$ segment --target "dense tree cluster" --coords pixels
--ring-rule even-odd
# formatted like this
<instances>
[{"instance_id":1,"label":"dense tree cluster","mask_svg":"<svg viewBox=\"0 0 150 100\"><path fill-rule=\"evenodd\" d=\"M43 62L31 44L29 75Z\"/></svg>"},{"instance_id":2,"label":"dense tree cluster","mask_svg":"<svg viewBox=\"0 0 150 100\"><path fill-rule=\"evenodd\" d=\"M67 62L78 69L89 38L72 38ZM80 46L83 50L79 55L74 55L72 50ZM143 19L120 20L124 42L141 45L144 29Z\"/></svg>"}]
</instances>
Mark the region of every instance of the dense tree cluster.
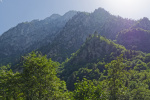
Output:
<instances>
[{"instance_id":1,"label":"dense tree cluster","mask_svg":"<svg viewBox=\"0 0 150 100\"><path fill-rule=\"evenodd\" d=\"M149 30L145 30L141 28L130 28L132 29L127 29L120 32L117 37L117 43L118 43L124 46L128 49L136 50L140 50L140 51L149 53L150 52L150 48L149 46L150 42L149 37L150 39L150 32Z\"/></svg>"},{"instance_id":2,"label":"dense tree cluster","mask_svg":"<svg viewBox=\"0 0 150 100\"><path fill-rule=\"evenodd\" d=\"M144 18L137 21L128 19L124 19L118 16L113 16L108 12L101 8L100 8L91 13L72 11L61 17L60 15L53 15L49 18L39 21L35 20L31 22L18 24L17 26L9 30L0 36L0 100L150 100L150 38L150 22L148 18ZM42 56L42 54L37 52L30 52L33 50L39 51L48 56ZM20 56L28 54L29 54L20 59ZM93 34L91 34L94 30L98 31ZM12 63L11 67L8 63ZM7 66L1 66L7 64Z\"/></svg>"},{"instance_id":3,"label":"dense tree cluster","mask_svg":"<svg viewBox=\"0 0 150 100\"><path fill-rule=\"evenodd\" d=\"M71 91L71 89L67 90L66 86L66 82L57 77L59 76L58 72L61 73L60 64L51 60L46 58L48 57L42 55L38 53L33 52L23 57L23 63L22 65L23 69L20 73L9 70L9 66L5 66L1 67L0 72L0 99L5 100L109 100L150 100L150 82L149 77L150 79L149 65L148 60L149 54L142 59L144 60L132 61L128 61L123 58L123 54L116 58L116 60L112 60L111 62L107 63L98 62L97 64L91 64L87 66L90 68L83 68L78 71L75 71L71 78L77 75L76 82L74 82L74 87ZM136 66L130 68L129 65L134 65L136 62ZM101 71L98 69L104 66L104 69ZM146 68L142 69L144 65ZM142 62L146 60L146 63Z\"/></svg>"},{"instance_id":4,"label":"dense tree cluster","mask_svg":"<svg viewBox=\"0 0 150 100\"><path fill-rule=\"evenodd\" d=\"M56 68L58 67L58 63L54 62L50 59L47 59L46 56L43 56L39 54L37 54L33 52L27 56L24 57L23 59L24 59L22 67L23 67L23 71L21 73L17 72L15 73L11 71L13 70L8 70L6 66L1 67L0 74L0 98L3 100L50 100L64 100L62 99L66 100L67 98L67 93L66 86L65 82L60 80L56 75Z\"/></svg>"}]
</instances>

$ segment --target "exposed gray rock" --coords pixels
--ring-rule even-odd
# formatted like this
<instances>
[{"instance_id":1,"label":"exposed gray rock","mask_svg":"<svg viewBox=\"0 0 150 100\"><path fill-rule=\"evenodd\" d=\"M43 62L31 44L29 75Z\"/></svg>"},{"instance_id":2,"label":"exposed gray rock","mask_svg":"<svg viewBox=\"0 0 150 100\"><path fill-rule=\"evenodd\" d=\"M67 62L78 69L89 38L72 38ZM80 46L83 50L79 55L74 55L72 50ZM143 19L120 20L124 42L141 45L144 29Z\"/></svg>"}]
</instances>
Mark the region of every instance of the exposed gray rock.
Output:
<instances>
[{"instance_id":1,"label":"exposed gray rock","mask_svg":"<svg viewBox=\"0 0 150 100\"><path fill-rule=\"evenodd\" d=\"M17 25L17 26L10 29L6 32L1 35L0 38L0 56L1 56L0 60L0 64L5 63L5 60L7 64L9 61L3 59L12 58L13 60L14 56L19 56L37 49L42 46L46 45L52 41L62 29L65 25L67 21L73 17L77 12L75 11L71 11L61 16L57 14L54 14L47 18L43 20L34 20L30 22L24 22Z\"/></svg>"}]
</instances>

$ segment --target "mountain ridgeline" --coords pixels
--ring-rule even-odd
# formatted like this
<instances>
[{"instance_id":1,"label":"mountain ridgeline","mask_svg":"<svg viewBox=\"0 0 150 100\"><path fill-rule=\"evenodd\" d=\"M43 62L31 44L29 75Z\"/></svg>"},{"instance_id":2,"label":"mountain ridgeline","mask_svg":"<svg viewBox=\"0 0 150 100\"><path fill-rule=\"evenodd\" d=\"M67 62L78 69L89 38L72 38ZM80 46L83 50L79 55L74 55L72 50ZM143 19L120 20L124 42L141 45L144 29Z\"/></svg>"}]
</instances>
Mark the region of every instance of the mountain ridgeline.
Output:
<instances>
[{"instance_id":1,"label":"mountain ridgeline","mask_svg":"<svg viewBox=\"0 0 150 100\"><path fill-rule=\"evenodd\" d=\"M122 45L126 47L127 49L140 50L144 52L149 52L149 49L147 45L149 44L148 36L148 32L150 23L149 19L145 17L144 18L137 21L129 19L125 19L119 16L115 16L106 11L102 8L98 8L93 12L92 13L84 12L70 11L63 15L63 16L56 14L51 15L51 16L39 21L40 20L34 20L30 22L24 22L17 25L17 26L10 29L7 32L3 33L0 37L0 63L1 65L5 65L9 63L13 64L18 61L21 56L34 50L38 50L44 54L48 55L48 57L55 61L62 62L66 60L64 59L71 57L71 54L77 51L86 40L87 37L97 31L97 35L98 34L112 40L116 41L115 43L121 44ZM146 46L146 48L140 47L142 46ZM143 36L139 36L140 33ZM131 35L135 34L135 36ZM145 45L140 45L143 44Z\"/></svg>"},{"instance_id":2,"label":"mountain ridgeline","mask_svg":"<svg viewBox=\"0 0 150 100\"><path fill-rule=\"evenodd\" d=\"M62 62L73 53L79 49L81 45L85 42L86 38L91 34L93 34L96 30L98 34L99 34L113 40L117 37L116 36L121 30L130 28L131 26L135 24L135 21L134 21L127 19L122 19L124 18L114 16L109 13L103 9L101 8L99 8L92 13L80 12L76 15L70 20L68 21L63 29L57 37L55 37L55 41L48 45L39 49L42 53L49 55L47 56L49 57L56 61Z\"/></svg>"},{"instance_id":3,"label":"mountain ridgeline","mask_svg":"<svg viewBox=\"0 0 150 100\"><path fill-rule=\"evenodd\" d=\"M150 40L150 30L146 30L139 28L131 28L133 29L128 29L121 32L119 34L117 37L117 43L118 43L124 46L128 49L137 50L142 51L148 53L150 52L150 46L149 48Z\"/></svg>"},{"instance_id":4,"label":"mountain ridgeline","mask_svg":"<svg viewBox=\"0 0 150 100\"><path fill-rule=\"evenodd\" d=\"M37 50L41 52L56 61L61 62L65 61L65 59L70 57L72 53L76 52L86 40L86 39L89 35L94 33L96 30L99 35L100 35L112 40L116 40L116 43L123 45L128 49L139 50L140 50L144 52L149 52L147 47L147 51L138 48L142 48L140 47L136 47L136 45L131 47L130 48L125 45L125 41L129 42L127 41L129 40L123 40L127 37L122 36L124 38L124 39L119 38L117 37L122 37L121 36L121 32L124 30L132 29L137 28L142 28L145 30L149 30L150 21L146 18L141 19L137 21L129 19L125 19L119 16L115 16L106 11L102 8L98 8L93 12L92 13L84 12L70 11L63 15L64 16L57 15L59 14L54 14L47 18L43 20L34 20L30 22L24 22L17 25L17 26L10 29L6 32L1 35L0 38L0 63L1 65L10 63L14 64L13 63L19 60L20 56L21 56L34 50ZM148 45L148 40L143 39L147 42ZM137 37L133 38L136 39Z\"/></svg>"},{"instance_id":5,"label":"mountain ridgeline","mask_svg":"<svg viewBox=\"0 0 150 100\"><path fill-rule=\"evenodd\" d=\"M93 13L84 12L70 11L63 15L54 14L43 20L34 20L30 22L23 22L3 33L0 37L0 78L0 98L5 100L9 98L12 100L57 100L150 100L150 46L149 48L150 40L150 23L149 19L145 17L139 20L133 20L110 14L110 13L102 8L97 8ZM2 65L11 64L11 67Z\"/></svg>"},{"instance_id":6,"label":"mountain ridgeline","mask_svg":"<svg viewBox=\"0 0 150 100\"><path fill-rule=\"evenodd\" d=\"M6 32L0 36L0 64L4 64L11 63L15 62L20 56L26 54L24 53L28 53L52 42L54 39L59 33L63 28L68 21L70 19L75 15L78 13L75 11L70 11L68 12L62 16L58 15L59 14L54 14L49 17L39 21L40 20L34 20L30 22L24 22L17 25L17 26L10 29Z\"/></svg>"},{"instance_id":7,"label":"mountain ridgeline","mask_svg":"<svg viewBox=\"0 0 150 100\"><path fill-rule=\"evenodd\" d=\"M105 63L107 63L109 62L122 53L126 51L126 50L123 46L116 44L110 40L107 39L95 33L95 34L91 36L91 34L86 40L86 41L77 52L73 53L69 60L68 58L61 66L62 70L61 74L60 72L60 77L64 79L67 83L68 89L74 90L74 84L76 81L78 76L81 81L85 76L88 79L99 79L101 75L101 72L103 72Z\"/></svg>"}]
</instances>

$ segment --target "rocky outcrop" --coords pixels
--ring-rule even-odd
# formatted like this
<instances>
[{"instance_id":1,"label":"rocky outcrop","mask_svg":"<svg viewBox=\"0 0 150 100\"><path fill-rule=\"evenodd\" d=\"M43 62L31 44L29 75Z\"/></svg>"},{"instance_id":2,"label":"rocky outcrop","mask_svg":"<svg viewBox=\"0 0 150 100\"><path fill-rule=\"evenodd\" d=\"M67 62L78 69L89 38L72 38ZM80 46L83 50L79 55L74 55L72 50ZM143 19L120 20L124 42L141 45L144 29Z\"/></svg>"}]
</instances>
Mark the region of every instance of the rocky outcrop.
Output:
<instances>
[{"instance_id":1,"label":"rocky outcrop","mask_svg":"<svg viewBox=\"0 0 150 100\"><path fill-rule=\"evenodd\" d=\"M32 52L30 51L35 50L42 46L43 46L51 42L57 35L60 31L65 25L67 21L73 17L77 12L75 11L71 11L61 16L57 14L54 14L47 18L43 20L34 20L30 22L24 22L17 25L17 26L10 29L6 32L1 35L0 38L0 56L1 56L0 60L0 64L5 63L5 60L7 64L9 62L8 58L13 59L15 54L15 56L18 56L22 55L25 53ZM6 61L8 60L8 62Z\"/></svg>"},{"instance_id":2,"label":"rocky outcrop","mask_svg":"<svg viewBox=\"0 0 150 100\"><path fill-rule=\"evenodd\" d=\"M77 77L80 77L81 80L84 77L81 75L85 75L85 76L91 73L91 75L89 76L93 76L94 79L98 77L92 75L94 74L97 75L98 73L94 72L97 68L97 71L99 72L100 69L102 71L104 69L104 65L100 65L98 70L98 61L99 62L103 62L108 63L113 60L122 53L126 51L126 50L123 46L116 44L110 40L107 39L99 35L93 35L88 38L87 39L86 41L77 52L73 53L72 56L63 63L60 68L62 68L62 73L60 73L60 78L66 81L67 83L68 88L71 89L74 87L74 83L76 82ZM93 74L91 72L93 71ZM99 78L99 75L98 76Z\"/></svg>"},{"instance_id":3,"label":"rocky outcrop","mask_svg":"<svg viewBox=\"0 0 150 100\"><path fill-rule=\"evenodd\" d=\"M91 34L93 34L96 30L97 32L97 33L110 39L114 40L119 32L124 29L127 29L133 25L134 25L135 21L127 19L123 19L123 18L111 15L110 13L101 8L97 9L92 13L82 12L80 12L67 22L63 29L60 32L60 33L54 40L51 44L41 48L40 51L43 53L49 55L47 56L53 59L53 60L61 62L63 61L73 53L77 51L86 40L86 36L87 37Z\"/></svg>"}]
</instances>

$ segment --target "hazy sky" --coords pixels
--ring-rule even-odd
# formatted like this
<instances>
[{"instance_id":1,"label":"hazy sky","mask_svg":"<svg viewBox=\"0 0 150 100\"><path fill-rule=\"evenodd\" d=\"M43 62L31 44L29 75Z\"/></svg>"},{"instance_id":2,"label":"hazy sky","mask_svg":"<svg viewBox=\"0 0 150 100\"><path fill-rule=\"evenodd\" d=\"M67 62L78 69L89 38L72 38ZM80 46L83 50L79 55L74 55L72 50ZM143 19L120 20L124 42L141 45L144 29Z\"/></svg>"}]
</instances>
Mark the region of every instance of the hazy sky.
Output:
<instances>
[{"instance_id":1,"label":"hazy sky","mask_svg":"<svg viewBox=\"0 0 150 100\"><path fill-rule=\"evenodd\" d=\"M71 10L83 11L92 12L96 9L100 7L101 7L108 11L112 14L121 16L125 18L139 19L143 17L148 17L150 20L150 0L0 0L0 34L1 34L6 31L10 28L15 26L19 23L27 21L30 21L34 19L43 19L49 16L54 13L56 13L62 15L68 11Z\"/></svg>"}]
</instances>

